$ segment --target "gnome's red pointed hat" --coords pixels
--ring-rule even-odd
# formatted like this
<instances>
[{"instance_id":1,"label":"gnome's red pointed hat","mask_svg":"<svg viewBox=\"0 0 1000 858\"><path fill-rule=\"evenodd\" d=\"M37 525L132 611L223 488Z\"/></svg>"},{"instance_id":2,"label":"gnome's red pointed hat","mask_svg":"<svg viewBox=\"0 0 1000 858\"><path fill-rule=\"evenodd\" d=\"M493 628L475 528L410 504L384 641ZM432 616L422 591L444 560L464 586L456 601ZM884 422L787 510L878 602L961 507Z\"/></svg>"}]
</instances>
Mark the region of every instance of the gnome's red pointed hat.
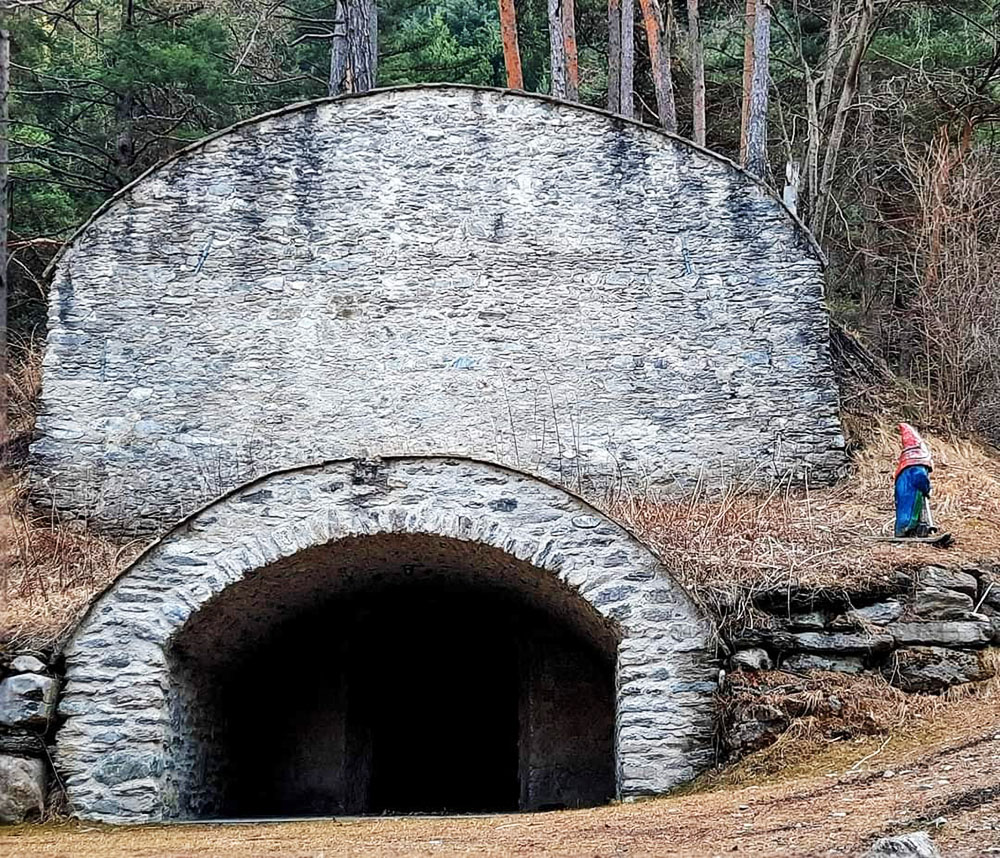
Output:
<instances>
[{"instance_id":1,"label":"gnome's red pointed hat","mask_svg":"<svg viewBox=\"0 0 1000 858\"><path fill-rule=\"evenodd\" d=\"M898 427L902 438L903 449L899 459L895 474L897 478L901 471L908 467L915 465L923 465L932 470L933 464L931 453L929 448L915 429L907 423L900 423Z\"/></svg>"}]
</instances>

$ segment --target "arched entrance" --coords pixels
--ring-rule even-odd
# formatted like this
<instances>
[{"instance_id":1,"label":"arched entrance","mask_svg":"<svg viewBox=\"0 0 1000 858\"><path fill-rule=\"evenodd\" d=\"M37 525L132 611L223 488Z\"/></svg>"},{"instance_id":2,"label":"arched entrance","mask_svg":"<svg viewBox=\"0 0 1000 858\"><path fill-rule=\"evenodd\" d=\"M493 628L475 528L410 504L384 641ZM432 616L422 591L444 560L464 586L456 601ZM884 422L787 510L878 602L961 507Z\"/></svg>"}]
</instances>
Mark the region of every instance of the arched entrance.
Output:
<instances>
[{"instance_id":1,"label":"arched entrance","mask_svg":"<svg viewBox=\"0 0 1000 858\"><path fill-rule=\"evenodd\" d=\"M600 803L609 798L661 792L691 777L709 761L715 672L708 652L710 632L681 588L664 574L654 555L625 530L567 491L502 467L464 459L399 458L375 461L346 461L270 474L206 507L151 547L93 606L65 648L67 677L55 760L76 813L82 817L120 821L240 816L532 809Z\"/></svg>"}]
</instances>

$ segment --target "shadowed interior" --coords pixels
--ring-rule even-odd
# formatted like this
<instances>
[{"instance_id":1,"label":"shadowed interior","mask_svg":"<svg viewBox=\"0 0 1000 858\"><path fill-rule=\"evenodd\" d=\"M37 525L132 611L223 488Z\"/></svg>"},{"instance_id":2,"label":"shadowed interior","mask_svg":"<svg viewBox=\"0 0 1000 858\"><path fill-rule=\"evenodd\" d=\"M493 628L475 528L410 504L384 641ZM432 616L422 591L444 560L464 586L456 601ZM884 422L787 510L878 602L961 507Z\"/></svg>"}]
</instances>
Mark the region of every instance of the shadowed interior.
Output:
<instances>
[{"instance_id":1,"label":"shadowed interior","mask_svg":"<svg viewBox=\"0 0 1000 858\"><path fill-rule=\"evenodd\" d=\"M181 816L190 818L512 810L598 805L616 794L613 740L616 630L585 600L551 574L483 544L430 536L379 535L345 540L305 552L261 570L229 588L193 617L172 643L170 700L173 737L172 788L177 791Z\"/></svg>"}]
</instances>

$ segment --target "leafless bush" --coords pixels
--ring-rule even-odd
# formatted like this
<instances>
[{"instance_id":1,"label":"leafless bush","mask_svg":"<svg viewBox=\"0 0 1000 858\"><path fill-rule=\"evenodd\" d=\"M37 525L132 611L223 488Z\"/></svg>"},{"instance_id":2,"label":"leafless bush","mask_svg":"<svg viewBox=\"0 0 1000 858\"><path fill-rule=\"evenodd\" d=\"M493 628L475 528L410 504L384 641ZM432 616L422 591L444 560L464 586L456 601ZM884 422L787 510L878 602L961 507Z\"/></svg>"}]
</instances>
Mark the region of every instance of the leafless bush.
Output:
<instances>
[{"instance_id":1,"label":"leafless bush","mask_svg":"<svg viewBox=\"0 0 1000 858\"><path fill-rule=\"evenodd\" d=\"M906 168L916 211L905 222L903 238L908 244L910 292L904 309L894 313L898 339L904 345L901 369L907 378L925 392L925 413L1000 440L1000 157L990 150L964 147L941 133L923 154L906 153Z\"/></svg>"}]
</instances>

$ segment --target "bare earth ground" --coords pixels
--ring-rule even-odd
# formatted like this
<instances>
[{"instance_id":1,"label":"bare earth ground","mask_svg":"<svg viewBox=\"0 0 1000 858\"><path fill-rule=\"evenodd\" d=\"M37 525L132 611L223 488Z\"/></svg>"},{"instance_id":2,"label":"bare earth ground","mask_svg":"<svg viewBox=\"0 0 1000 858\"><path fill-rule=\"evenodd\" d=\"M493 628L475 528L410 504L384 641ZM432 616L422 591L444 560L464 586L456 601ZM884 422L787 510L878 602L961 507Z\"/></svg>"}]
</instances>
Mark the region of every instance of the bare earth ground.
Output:
<instances>
[{"instance_id":1,"label":"bare earth ground","mask_svg":"<svg viewBox=\"0 0 1000 858\"><path fill-rule=\"evenodd\" d=\"M945 702L935 716L886 738L870 737L859 741L831 742L775 778L759 778L755 786L735 786L747 773L739 766L703 782L699 790L670 797L582 811L447 818L380 818L230 825L184 825L117 828L75 823L29 825L0 830L0 857L69 856L76 858L175 858L196 855L249 858L253 856L448 856L463 855L638 856L717 856L739 853L760 856L858 856L876 836L928 828L947 858L1000 854L1000 704L995 693Z\"/></svg>"}]
</instances>

